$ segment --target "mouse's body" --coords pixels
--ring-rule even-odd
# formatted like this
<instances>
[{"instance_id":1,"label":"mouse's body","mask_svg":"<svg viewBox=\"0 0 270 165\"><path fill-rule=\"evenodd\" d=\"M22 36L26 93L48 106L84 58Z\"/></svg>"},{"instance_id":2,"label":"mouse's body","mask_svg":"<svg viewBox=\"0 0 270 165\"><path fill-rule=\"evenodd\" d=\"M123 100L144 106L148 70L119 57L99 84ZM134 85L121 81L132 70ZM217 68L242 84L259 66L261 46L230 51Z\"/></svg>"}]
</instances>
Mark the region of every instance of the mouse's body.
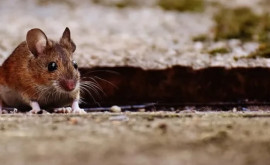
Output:
<instances>
[{"instance_id":1,"label":"mouse's body","mask_svg":"<svg viewBox=\"0 0 270 165\"><path fill-rule=\"evenodd\" d=\"M2 103L6 106L20 108L33 107L31 112L36 113L42 108L57 108L72 105L72 112L79 113L84 113L83 109L80 109L78 104L80 97L80 75L77 64L73 60L73 52L75 51L76 47L70 37L70 32L68 28L66 28L59 42L57 42L47 39L47 36L39 29L33 29L27 32L26 41L22 42L4 62L0 69L0 98Z\"/></svg>"}]
</instances>

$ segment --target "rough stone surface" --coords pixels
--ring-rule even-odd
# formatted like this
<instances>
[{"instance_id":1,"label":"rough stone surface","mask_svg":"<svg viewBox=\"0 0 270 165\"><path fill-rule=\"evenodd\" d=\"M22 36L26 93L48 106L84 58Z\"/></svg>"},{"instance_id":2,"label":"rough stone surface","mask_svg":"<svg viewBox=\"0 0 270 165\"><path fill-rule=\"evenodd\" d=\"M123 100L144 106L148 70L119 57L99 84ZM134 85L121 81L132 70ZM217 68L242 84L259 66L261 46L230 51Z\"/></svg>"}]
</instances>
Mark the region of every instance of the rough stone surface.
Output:
<instances>
[{"instance_id":1,"label":"rough stone surface","mask_svg":"<svg viewBox=\"0 0 270 165\"><path fill-rule=\"evenodd\" d=\"M181 164L212 165L218 164L225 165L268 164L270 160L269 156L270 152L270 127L269 112L226 112L215 113L213 112L186 112L182 113L160 112L145 112L133 113L127 112L125 113L93 113L81 116L77 115L27 115L21 114L0 116L0 154L1 164L16 165L26 165L30 164L43 165L56 165L63 164L67 165L82 164L95 164L110 165L114 164L123 165L128 164L132 165L147 164L160 165L164 164L177 165ZM126 116L127 120L112 120L110 119L118 116Z\"/></svg>"},{"instance_id":2,"label":"rough stone surface","mask_svg":"<svg viewBox=\"0 0 270 165\"><path fill-rule=\"evenodd\" d=\"M81 67L104 66L139 66L145 69L164 68L176 65L191 66L195 68L199 68L211 66L218 66L233 67L242 66L246 67L263 66L268 67L270 64L270 59L245 59L235 60L235 57L241 57L246 56L257 48L258 44L253 42L247 43L242 43L237 40L233 40L208 43L198 42L193 42L192 38L201 34L207 34L211 37L214 23L212 19L213 10L208 8L202 13L165 11L156 6L152 5L153 0L144 5L120 9L116 7L98 5L85 0L77 1L70 0L60 1L28 0L26 1L14 0L2 0L0 7L0 19L1 23L0 32L0 62L2 62L25 37L26 32L30 29L36 27L43 29L50 38L58 39L66 26L70 27L74 39L77 44L77 49L75 57ZM208 0L207 3L216 2L229 6L247 6L252 7L255 11L262 0L250 1L241 0L233 1L222 1ZM221 47L226 47L232 50L229 54L218 54L214 56L209 55L206 51ZM143 4L144 1L138 1Z\"/></svg>"}]
</instances>

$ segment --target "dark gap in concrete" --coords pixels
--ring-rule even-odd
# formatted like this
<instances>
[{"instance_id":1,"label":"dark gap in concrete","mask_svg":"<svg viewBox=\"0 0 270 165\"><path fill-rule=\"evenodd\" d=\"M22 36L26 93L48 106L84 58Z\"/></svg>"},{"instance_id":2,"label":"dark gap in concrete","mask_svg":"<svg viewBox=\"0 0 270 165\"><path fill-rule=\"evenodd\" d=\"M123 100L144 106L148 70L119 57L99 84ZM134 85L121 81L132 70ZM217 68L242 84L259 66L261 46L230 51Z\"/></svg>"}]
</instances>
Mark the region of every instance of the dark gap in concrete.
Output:
<instances>
[{"instance_id":1,"label":"dark gap in concrete","mask_svg":"<svg viewBox=\"0 0 270 165\"><path fill-rule=\"evenodd\" d=\"M242 67L228 69L223 67L212 67L196 70L195 70L190 67L174 66L175 67L159 70L144 70L140 68L132 67L110 67L82 68L80 69L83 81L88 80L95 82L96 81L102 88L105 94L98 90L99 95L94 90L90 90L96 101L101 104L133 104L154 102L174 104L193 103L233 102L235 103L248 102L270 102L270 68L257 67L253 68L240 68ZM83 93L84 101L89 105L94 104L92 98L89 94ZM92 77L96 80L91 80Z\"/></svg>"}]
</instances>

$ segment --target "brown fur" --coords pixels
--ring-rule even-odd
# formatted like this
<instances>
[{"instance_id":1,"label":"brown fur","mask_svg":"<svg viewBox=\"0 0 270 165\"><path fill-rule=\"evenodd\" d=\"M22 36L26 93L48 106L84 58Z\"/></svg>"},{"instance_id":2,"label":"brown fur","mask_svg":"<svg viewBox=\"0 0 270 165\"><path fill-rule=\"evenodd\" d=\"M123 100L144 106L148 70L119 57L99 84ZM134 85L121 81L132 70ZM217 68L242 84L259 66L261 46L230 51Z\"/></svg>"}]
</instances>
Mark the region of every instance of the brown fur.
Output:
<instances>
[{"instance_id":1,"label":"brown fur","mask_svg":"<svg viewBox=\"0 0 270 165\"><path fill-rule=\"evenodd\" d=\"M62 104L69 104L75 99L79 99L79 90L77 89L71 92L67 92L59 87L54 88L52 83L68 79L72 79L79 83L80 75L78 71L74 67L72 63L73 52L75 51L75 45L70 38L70 32L68 28L67 28L59 42L52 41L47 39L46 35L39 29L35 29L35 33L28 32L27 36L27 40L21 43L4 62L0 69L0 85L7 87L16 91L22 98L25 102L25 104L29 104L30 101L38 101L43 107L46 101L49 104L53 104L53 101L47 99L55 99L54 97L50 98L42 98L45 97L51 97L52 93L56 95L66 95L68 99ZM36 43L41 37L46 38L46 45L42 53L36 53L39 52L35 50ZM53 72L48 72L48 64L51 62L56 62L59 68ZM43 88L47 90L47 94L44 94ZM58 106L63 106L60 102Z\"/></svg>"}]
</instances>

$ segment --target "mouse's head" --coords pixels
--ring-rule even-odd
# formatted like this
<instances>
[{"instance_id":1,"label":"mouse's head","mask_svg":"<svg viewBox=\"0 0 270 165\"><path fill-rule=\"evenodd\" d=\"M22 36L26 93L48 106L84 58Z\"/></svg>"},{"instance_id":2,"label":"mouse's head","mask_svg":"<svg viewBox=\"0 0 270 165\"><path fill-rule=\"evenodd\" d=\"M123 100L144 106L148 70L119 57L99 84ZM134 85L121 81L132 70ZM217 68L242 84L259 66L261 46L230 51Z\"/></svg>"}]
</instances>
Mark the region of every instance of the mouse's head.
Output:
<instances>
[{"instance_id":1,"label":"mouse's head","mask_svg":"<svg viewBox=\"0 0 270 165\"><path fill-rule=\"evenodd\" d=\"M53 87L60 92L75 92L79 91L79 84L80 74L78 70L78 65L73 59L73 54L76 48L76 46L72 40L70 34L69 28L66 28L62 36L58 42L53 41L49 40L43 31L39 29L33 29L28 32L26 38L26 42L29 49L33 56L31 58L29 62L29 66L31 74L38 85L45 88L49 88Z\"/></svg>"}]
</instances>

